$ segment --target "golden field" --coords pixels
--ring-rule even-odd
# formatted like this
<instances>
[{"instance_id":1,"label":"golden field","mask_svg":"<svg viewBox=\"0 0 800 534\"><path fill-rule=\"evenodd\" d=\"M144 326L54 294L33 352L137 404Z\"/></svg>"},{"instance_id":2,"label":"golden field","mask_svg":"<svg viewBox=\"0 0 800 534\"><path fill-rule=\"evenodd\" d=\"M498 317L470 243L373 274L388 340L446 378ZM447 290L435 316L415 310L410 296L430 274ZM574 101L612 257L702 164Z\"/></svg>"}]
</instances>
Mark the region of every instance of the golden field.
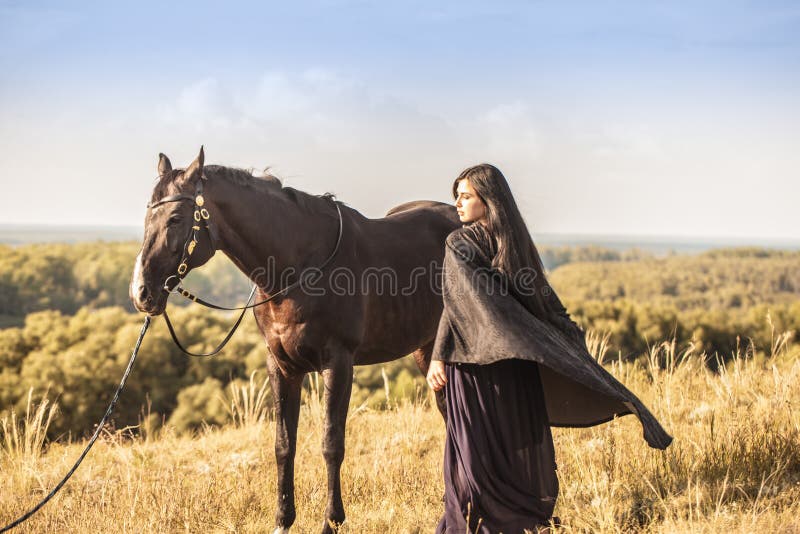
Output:
<instances>
[{"instance_id":1,"label":"golden field","mask_svg":"<svg viewBox=\"0 0 800 534\"><path fill-rule=\"evenodd\" d=\"M742 346L718 373L711 372L691 345L681 350L672 342L663 342L633 363L609 360L605 340L589 332L590 349L614 375L641 397L676 440L665 452L646 447L637 418L630 415L590 429L554 429L561 490L555 512L565 524L558 532L800 532L800 348L791 342L792 333L774 336L770 347ZM72 479L48 505L14 532L268 532L273 527L276 477L273 453L273 426L265 400L266 384L253 381L246 386L231 387L226 398L234 423L224 427L208 427L192 435L179 435L167 425L155 432L122 430L105 433ZM414 401L387 399L385 409L351 406L341 484L347 515L342 533L432 533L442 509L441 459L444 439L443 421L431 406L426 390ZM80 453L84 443L45 443L48 416L59 417L50 404L40 404L17 416L6 416L0 431L0 523L5 524L29 508L60 479ZM325 504L326 482L320 449L322 425L318 391L311 379L301 415L297 454L296 493L298 517L292 532L319 532Z\"/></svg>"}]
</instances>

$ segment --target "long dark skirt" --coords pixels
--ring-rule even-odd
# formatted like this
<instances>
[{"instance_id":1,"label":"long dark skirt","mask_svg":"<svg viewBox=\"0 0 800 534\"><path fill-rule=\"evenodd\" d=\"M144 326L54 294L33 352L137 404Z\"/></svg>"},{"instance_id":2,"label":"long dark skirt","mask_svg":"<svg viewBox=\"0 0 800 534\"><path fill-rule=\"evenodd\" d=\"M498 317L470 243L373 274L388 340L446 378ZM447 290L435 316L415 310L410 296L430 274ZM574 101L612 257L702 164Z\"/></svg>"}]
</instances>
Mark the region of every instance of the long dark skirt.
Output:
<instances>
[{"instance_id":1,"label":"long dark skirt","mask_svg":"<svg viewBox=\"0 0 800 534\"><path fill-rule=\"evenodd\" d=\"M511 359L486 365L468 364L447 364L445 370L447 378L445 389L447 409L446 441L444 458L445 512L436 529L436 534L455 533L462 534L467 531L467 516L469 516L469 532L485 534L521 534L525 528L535 532L536 525L544 525L551 518L559 488L552 435L549 426L538 367L535 362Z\"/></svg>"}]
</instances>

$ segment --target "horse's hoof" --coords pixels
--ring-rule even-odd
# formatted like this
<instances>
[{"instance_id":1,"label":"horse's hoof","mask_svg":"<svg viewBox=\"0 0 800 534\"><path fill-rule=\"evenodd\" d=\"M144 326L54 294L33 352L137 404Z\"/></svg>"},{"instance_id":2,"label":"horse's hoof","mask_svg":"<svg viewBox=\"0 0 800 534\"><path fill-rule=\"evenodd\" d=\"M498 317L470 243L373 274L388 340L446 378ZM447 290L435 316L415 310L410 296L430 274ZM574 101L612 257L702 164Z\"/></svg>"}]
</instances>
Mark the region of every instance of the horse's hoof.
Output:
<instances>
[{"instance_id":1,"label":"horse's hoof","mask_svg":"<svg viewBox=\"0 0 800 534\"><path fill-rule=\"evenodd\" d=\"M287 528L282 527L278 527L274 530L273 534L289 534L289 529Z\"/></svg>"}]
</instances>

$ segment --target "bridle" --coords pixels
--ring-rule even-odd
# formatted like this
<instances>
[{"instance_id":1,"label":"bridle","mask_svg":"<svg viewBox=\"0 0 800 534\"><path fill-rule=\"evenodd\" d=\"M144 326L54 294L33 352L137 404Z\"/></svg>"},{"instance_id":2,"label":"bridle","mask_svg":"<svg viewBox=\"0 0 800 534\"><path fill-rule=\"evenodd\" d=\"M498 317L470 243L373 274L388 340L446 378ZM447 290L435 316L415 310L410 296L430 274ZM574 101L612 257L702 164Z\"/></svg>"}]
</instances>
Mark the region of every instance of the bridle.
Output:
<instances>
[{"instance_id":1,"label":"bridle","mask_svg":"<svg viewBox=\"0 0 800 534\"><path fill-rule=\"evenodd\" d=\"M219 235L215 226L211 224L210 212L204 207L205 201L203 194L203 181L207 179L204 174L198 181L194 195L182 193L167 196L147 204L147 208L151 209L167 203L190 200L194 202L193 213L193 223L182 250L182 255L175 273L167 277L161 288L169 294L176 293L194 302L213 309L229 311L242 310L230 331L216 348L206 353L194 353L187 350L179 341L165 307L164 314L165 321L172 338L178 348L187 355L198 357L213 356L220 352L231 338L240 324L247 309L258 307L287 292L303 282L302 276L292 283L261 301L250 304L258 286L255 283L244 306L234 307L221 306L201 299L181 286L180 283L189 271L189 261L199 241L199 233L201 229L201 224L206 228L212 252L217 250L216 245L219 241ZM329 264L338 251L341 241L343 229L343 222L339 203L332 199L337 211L339 222L337 240L333 251L323 263L317 269L321 270Z\"/></svg>"},{"instance_id":2,"label":"bridle","mask_svg":"<svg viewBox=\"0 0 800 534\"><path fill-rule=\"evenodd\" d=\"M205 202L203 195L203 181L206 179L204 175L198 182L194 196L182 193L168 196L147 204L147 208L151 209L167 203L189 200L194 201L193 216L194 221L183 247L181 259L178 266L176 274L170 275L165 281L162 287L169 294L188 272L188 264L190 257L199 241L198 234L202 222L206 228L211 242L212 250L216 250L215 244L217 240L216 229L210 223L210 214L204 206ZM176 282L171 286L169 285L173 278Z\"/></svg>"}]
</instances>

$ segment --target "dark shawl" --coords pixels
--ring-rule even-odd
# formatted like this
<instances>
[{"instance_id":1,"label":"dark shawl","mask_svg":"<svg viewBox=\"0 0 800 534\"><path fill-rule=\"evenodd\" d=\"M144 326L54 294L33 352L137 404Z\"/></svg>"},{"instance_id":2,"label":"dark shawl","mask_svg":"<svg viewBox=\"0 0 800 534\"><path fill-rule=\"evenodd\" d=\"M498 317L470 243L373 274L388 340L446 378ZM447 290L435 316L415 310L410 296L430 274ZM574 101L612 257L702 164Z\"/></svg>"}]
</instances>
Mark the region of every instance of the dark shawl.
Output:
<instances>
[{"instance_id":1,"label":"dark shawl","mask_svg":"<svg viewBox=\"0 0 800 534\"><path fill-rule=\"evenodd\" d=\"M672 438L639 399L599 364L587 350L583 331L572 321L553 290L547 285L543 275L525 279L517 276L517 283L512 283L501 273L490 266L495 250L493 239L481 223L471 223L451 232L446 240L442 286L444 307L434 345L432 359L451 363L456 362L486 364L512 358L534 361L540 364L540 373L550 425L561 427L584 427L597 425L627 414L637 415L643 427L644 438L651 447L664 449L671 443ZM546 307L544 318L536 312Z\"/></svg>"}]
</instances>

